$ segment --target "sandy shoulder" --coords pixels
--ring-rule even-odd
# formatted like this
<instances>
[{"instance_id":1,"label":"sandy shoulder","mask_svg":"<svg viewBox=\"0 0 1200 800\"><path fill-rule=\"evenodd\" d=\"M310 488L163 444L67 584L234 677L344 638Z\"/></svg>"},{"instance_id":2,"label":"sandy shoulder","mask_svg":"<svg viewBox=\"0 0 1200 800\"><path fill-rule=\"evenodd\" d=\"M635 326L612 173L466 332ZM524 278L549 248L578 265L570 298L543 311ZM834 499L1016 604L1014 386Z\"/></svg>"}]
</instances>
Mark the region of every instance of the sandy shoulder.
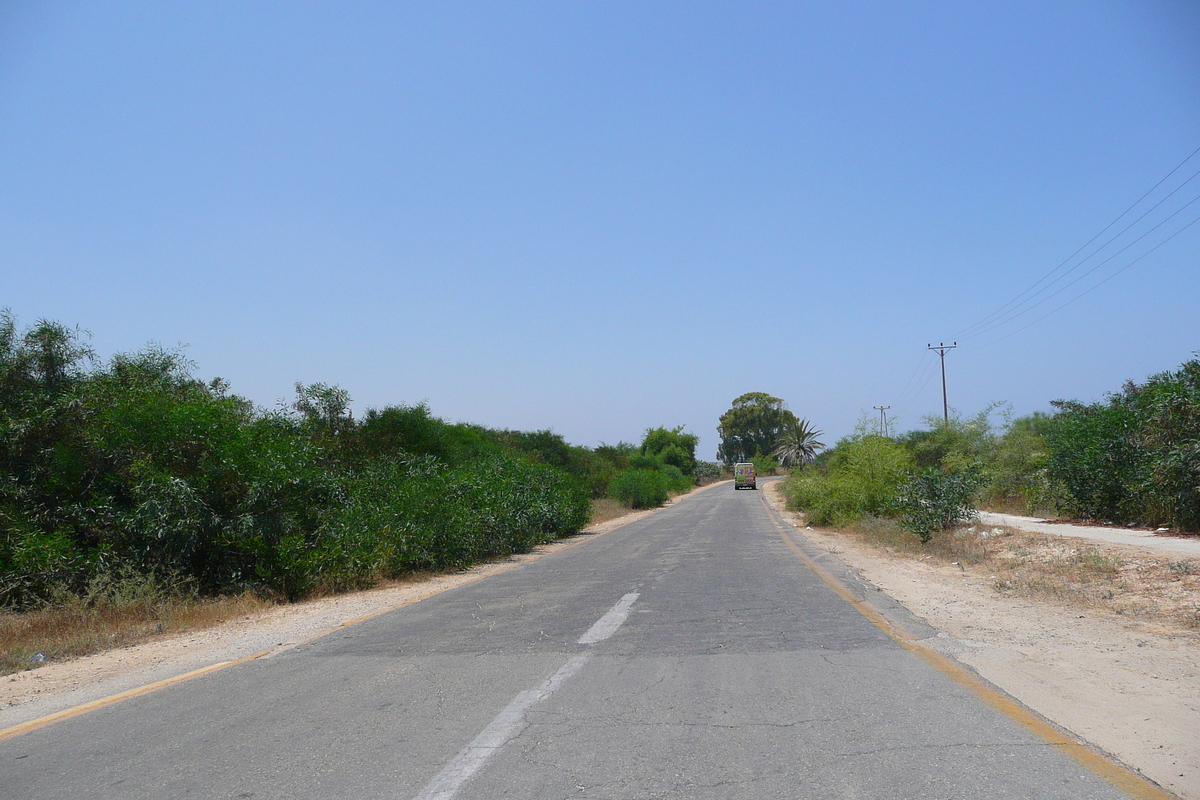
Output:
<instances>
[{"instance_id":1,"label":"sandy shoulder","mask_svg":"<svg viewBox=\"0 0 1200 800\"><path fill-rule=\"evenodd\" d=\"M864 577L940 632L931 645L970 667L1027 706L1114 756L1183 798L1200 799L1200 639L1096 610L1066 608L1049 603L998 594L989 580L948 567L888 555L835 533L803 528L803 537L847 563ZM798 515L783 510L776 483L767 484L767 496L793 526L800 528Z\"/></svg>"}]
</instances>

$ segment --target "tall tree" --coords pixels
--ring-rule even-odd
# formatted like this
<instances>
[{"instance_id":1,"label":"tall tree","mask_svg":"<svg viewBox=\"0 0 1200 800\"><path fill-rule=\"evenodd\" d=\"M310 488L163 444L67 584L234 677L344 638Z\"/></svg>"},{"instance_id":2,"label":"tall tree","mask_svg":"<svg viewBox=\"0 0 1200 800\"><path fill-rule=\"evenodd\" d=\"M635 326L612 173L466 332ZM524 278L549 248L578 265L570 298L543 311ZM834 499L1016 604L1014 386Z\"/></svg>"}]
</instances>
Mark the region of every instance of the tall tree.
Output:
<instances>
[{"instance_id":1,"label":"tall tree","mask_svg":"<svg viewBox=\"0 0 1200 800\"><path fill-rule=\"evenodd\" d=\"M799 422L793 413L786 409L783 400L762 392L750 392L742 395L734 400L731 408L720 417L718 429L721 440L718 450L718 458L727 465L746 460L755 456L769 454L775 449L779 435L790 425Z\"/></svg>"},{"instance_id":2,"label":"tall tree","mask_svg":"<svg viewBox=\"0 0 1200 800\"><path fill-rule=\"evenodd\" d=\"M802 465L812 462L818 452L826 446L816 438L824 433L815 429L807 419L800 419L795 422L787 424L776 440L776 445L773 454L782 466Z\"/></svg>"}]
</instances>

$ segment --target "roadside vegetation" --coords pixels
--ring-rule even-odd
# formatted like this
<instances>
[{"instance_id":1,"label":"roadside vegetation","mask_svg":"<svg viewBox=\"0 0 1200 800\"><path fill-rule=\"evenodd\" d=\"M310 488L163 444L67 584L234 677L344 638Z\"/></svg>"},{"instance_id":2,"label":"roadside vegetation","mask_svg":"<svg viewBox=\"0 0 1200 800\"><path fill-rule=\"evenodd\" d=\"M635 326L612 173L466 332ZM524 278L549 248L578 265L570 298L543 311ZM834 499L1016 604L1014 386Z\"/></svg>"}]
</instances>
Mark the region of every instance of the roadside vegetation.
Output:
<instances>
[{"instance_id":1,"label":"roadside vegetation","mask_svg":"<svg viewBox=\"0 0 1200 800\"><path fill-rule=\"evenodd\" d=\"M866 517L839 530L839 535L853 539L892 556L939 566L984 582L1000 594L1012 597L1028 597L1071 607L1102 610L1122 618L1196 634L1200 631L1200 558L1144 552L1102 543L1093 544L1055 536L975 524L934 531L925 543L887 518Z\"/></svg>"},{"instance_id":2,"label":"roadside vegetation","mask_svg":"<svg viewBox=\"0 0 1200 800\"><path fill-rule=\"evenodd\" d=\"M21 331L11 314L0 314L0 465L0 638L5 670L116 644L147 633L178 630L266 604L354 589L421 572L453 570L529 549L581 530L596 511L609 519L631 507L655 506L709 472L694 459L697 438L679 428L650 430L641 446L574 447L552 431L521 432L444 422L422 404L371 409L356 420L347 391L325 384L296 384L294 402L265 410L230 392L223 380L200 381L182 354L156 347L99 361L82 332L45 320ZM41 642L33 653L18 642Z\"/></svg>"},{"instance_id":3,"label":"roadside vegetation","mask_svg":"<svg viewBox=\"0 0 1200 800\"><path fill-rule=\"evenodd\" d=\"M1119 525L1163 526L1179 532L1200 532L1200 361L1191 360L1176 371L1156 375L1141 385L1130 383L1100 403L1054 402L1055 412L1012 419L998 403L971 417L926 418L924 428L893 437L879 436L870 420L861 421L856 432L813 460L811 466L792 471L784 487L791 508L804 511L811 524L841 527L863 523L892 525L922 543L931 543L938 534L973 520L976 508L1044 516L1059 516Z\"/></svg>"},{"instance_id":4,"label":"roadside vegetation","mask_svg":"<svg viewBox=\"0 0 1200 800\"><path fill-rule=\"evenodd\" d=\"M947 567L986 580L1001 594L1046 599L1069 606L1103 609L1118 616L1195 633L1200 630L1200 559L1160 555L977 524L976 509L1124 524L1169 527L1176 532L1200 530L1200 363L1193 359L1176 371L1154 376L1141 385L1131 383L1099 403L1054 402L1055 413L1013 418L1002 404L993 404L971 417L925 417L922 428L896 436L881 436L874 420L864 416L854 432L826 450L807 421L794 418L779 399L759 392L742 395L722 419L723 457L757 461L766 452L791 469L778 488L789 509L800 513L801 524L830 528L895 556Z\"/></svg>"},{"instance_id":5,"label":"roadside vegetation","mask_svg":"<svg viewBox=\"0 0 1200 800\"><path fill-rule=\"evenodd\" d=\"M455 568L516 552L579 530L589 521L589 487L602 477L603 461L547 431L526 433L447 423L432 416L424 405L372 409L360 421L350 413L348 392L325 384L298 385L291 406L267 411L231 393L222 381L200 382L180 354L154 347L98 364L77 333L46 321L20 335L11 316L0 320L0 454L6 479L0 489L0 607L24 610L86 593L95 585L116 585L115 576L149 576L166 590L181 586L203 598L246 591L288 600L352 588L415 571Z\"/></svg>"},{"instance_id":6,"label":"roadside vegetation","mask_svg":"<svg viewBox=\"0 0 1200 800\"><path fill-rule=\"evenodd\" d=\"M575 447L551 431L500 430L438 419L425 404L388 406L353 416L348 392L334 385L297 383L294 402L265 410L234 394L223 380L201 381L182 354L155 346L100 362L83 333L46 320L21 331L12 315L3 312L0 321L0 640L5 670L127 642L133 637L182 629L242 613L248 608L364 587L418 573L458 569L532 548L582 530L596 512L609 519L632 508L652 507L709 475L712 466L695 462L696 437L678 428L649 430L642 445Z\"/></svg>"},{"instance_id":7,"label":"roadside vegetation","mask_svg":"<svg viewBox=\"0 0 1200 800\"><path fill-rule=\"evenodd\" d=\"M635 509L653 508L663 504L673 495L685 493L695 486L719 478L720 472L716 465L697 461L694 453L700 437L684 431L684 425L673 428L658 427L647 430L640 447L624 443L615 446L621 455L620 468L609 483L608 494L626 508Z\"/></svg>"}]
</instances>

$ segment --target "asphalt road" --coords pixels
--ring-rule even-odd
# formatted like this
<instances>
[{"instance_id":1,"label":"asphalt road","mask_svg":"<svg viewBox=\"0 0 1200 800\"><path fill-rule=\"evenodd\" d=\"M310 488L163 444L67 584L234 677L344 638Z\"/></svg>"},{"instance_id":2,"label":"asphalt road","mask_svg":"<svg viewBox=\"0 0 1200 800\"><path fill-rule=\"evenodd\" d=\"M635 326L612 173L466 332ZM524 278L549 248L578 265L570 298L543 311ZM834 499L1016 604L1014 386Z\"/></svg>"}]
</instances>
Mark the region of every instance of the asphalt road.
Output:
<instances>
[{"instance_id":1,"label":"asphalt road","mask_svg":"<svg viewBox=\"0 0 1200 800\"><path fill-rule=\"evenodd\" d=\"M735 492L729 483L574 547L362 623L271 658L245 663L0 741L0 799L123 798L658 798L1044 798L1101 800L1127 796L891 639L819 579L786 543L756 491Z\"/></svg>"}]
</instances>

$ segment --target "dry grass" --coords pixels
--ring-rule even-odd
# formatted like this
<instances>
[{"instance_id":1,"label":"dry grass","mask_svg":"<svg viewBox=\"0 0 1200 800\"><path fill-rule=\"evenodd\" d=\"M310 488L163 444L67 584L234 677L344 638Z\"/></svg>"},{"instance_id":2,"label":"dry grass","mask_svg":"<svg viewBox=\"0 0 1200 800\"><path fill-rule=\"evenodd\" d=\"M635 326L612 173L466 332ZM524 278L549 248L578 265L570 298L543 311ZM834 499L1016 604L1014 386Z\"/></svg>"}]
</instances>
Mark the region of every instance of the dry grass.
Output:
<instances>
[{"instance_id":1,"label":"dry grass","mask_svg":"<svg viewBox=\"0 0 1200 800\"><path fill-rule=\"evenodd\" d=\"M619 501L610 498L592 499L592 513L591 524L598 524L625 516L633 512L632 510L622 505Z\"/></svg>"},{"instance_id":2,"label":"dry grass","mask_svg":"<svg viewBox=\"0 0 1200 800\"><path fill-rule=\"evenodd\" d=\"M1021 497L995 497L989 498L986 503L979 508L992 512L1009 514L1021 516L1027 516L1033 513L1029 507L1028 501Z\"/></svg>"},{"instance_id":3,"label":"dry grass","mask_svg":"<svg viewBox=\"0 0 1200 800\"><path fill-rule=\"evenodd\" d=\"M46 660L61 661L114 648L138 644L162 635L210 627L233 618L261 612L272 604L248 593L239 596L210 599L154 599L122 603L85 601L78 598L64 606L20 613L0 612L0 676L37 666L39 653Z\"/></svg>"},{"instance_id":4,"label":"dry grass","mask_svg":"<svg viewBox=\"0 0 1200 800\"><path fill-rule=\"evenodd\" d=\"M844 532L899 557L953 566L987 580L1002 594L1047 599L1070 605L1103 609L1115 614L1191 631L1200 630L1200 559L1181 556L1159 556L1131 548L1008 529L976 525L937 534L927 546L888 520L868 520Z\"/></svg>"}]
</instances>

